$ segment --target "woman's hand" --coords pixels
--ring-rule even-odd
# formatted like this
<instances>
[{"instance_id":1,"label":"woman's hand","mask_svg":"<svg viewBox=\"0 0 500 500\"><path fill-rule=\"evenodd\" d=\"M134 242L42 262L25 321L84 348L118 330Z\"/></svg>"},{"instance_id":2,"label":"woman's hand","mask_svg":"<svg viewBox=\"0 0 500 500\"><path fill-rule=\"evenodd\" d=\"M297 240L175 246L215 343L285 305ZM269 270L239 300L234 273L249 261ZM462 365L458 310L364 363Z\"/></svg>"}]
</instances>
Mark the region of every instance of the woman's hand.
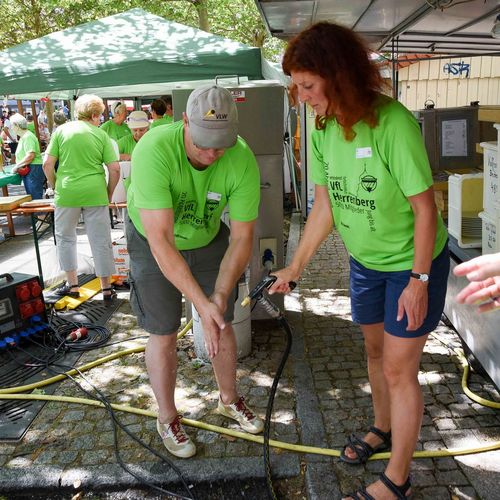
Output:
<instances>
[{"instance_id":1,"label":"woman's hand","mask_svg":"<svg viewBox=\"0 0 500 500\"><path fill-rule=\"evenodd\" d=\"M271 275L278 277L273 284L269 289L269 294L280 293L285 294L289 293L292 289L289 284L293 281L293 282L297 282L300 277L299 273L290 266L275 272L271 272Z\"/></svg>"},{"instance_id":2,"label":"woman's hand","mask_svg":"<svg viewBox=\"0 0 500 500\"><path fill-rule=\"evenodd\" d=\"M414 279L410 279L409 283L403 291L398 301L398 306L397 321L401 321L406 313L408 324L406 330L409 331L417 330L423 323L428 311L428 286L427 284Z\"/></svg>"}]
</instances>

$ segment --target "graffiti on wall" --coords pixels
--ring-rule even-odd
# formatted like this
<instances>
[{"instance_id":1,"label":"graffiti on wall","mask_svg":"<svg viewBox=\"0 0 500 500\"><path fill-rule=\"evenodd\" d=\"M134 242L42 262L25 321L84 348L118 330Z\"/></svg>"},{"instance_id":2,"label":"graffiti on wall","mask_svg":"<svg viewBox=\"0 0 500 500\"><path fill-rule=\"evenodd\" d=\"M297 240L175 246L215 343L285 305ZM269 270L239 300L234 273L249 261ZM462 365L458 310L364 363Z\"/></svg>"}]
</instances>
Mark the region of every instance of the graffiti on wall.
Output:
<instances>
[{"instance_id":1,"label":"graffiti on wall","mask_svg":"<svg viewBox=\"0 0 500 500\"><path fill-rule=\"evenodd\" d=\"M443 67L443 72L450 75L455 76L462 76L465 72L465 78L469 77L470 68L470 64L463 61L453 63L446 63Z\"/></svg>"}]
</instances>

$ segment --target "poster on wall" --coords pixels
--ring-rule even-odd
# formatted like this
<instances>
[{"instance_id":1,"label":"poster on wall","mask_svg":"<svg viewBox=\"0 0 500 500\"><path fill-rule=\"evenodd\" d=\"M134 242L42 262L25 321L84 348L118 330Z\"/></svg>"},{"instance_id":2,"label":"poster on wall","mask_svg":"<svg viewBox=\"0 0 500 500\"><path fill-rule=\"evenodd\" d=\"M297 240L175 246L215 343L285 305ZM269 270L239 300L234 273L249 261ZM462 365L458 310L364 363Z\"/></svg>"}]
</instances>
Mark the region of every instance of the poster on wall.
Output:
<instances>
[{"instance_id":1,"label":"poster on wall","mask_svg":"<svg viewBox=\"0 0 500 500\"><path fill-rule=\"evenodd\" d=\"M466 157L468 153L467 150L467 119L459 119L457 120L442 120L441 135L442 157Z\"/></svg>"}]
</instances>

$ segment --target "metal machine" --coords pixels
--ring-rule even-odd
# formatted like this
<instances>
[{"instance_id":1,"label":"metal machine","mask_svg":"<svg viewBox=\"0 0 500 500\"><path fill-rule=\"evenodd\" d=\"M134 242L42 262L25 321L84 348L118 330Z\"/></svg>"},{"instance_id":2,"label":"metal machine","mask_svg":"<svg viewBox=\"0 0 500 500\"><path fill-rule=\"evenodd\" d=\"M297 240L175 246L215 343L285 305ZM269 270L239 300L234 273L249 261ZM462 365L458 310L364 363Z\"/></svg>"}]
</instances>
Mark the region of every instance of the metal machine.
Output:
<instances>
[{"instance_id":1,"label":"metal machine","mask_svg":"<svg viewBox=\"0 0 500 500\"><path fill-rule=\"evenodd\" d=\"M249 145L256 157L259 166L261 179L261 200L250 265L250 288L254 287L268 270L264 260L272 254L273 268L278 269L284 266L283 229L283 175L284 153L284 87L279 83L268 81L260 82L250 81L235 86L224 85L232 94L238 110L239 134ZM172 90L174 120L182 120L182 113L186 108L187 100L193 88L181 88ZM252 319L268 319L267 313L257 304L252 313ZM283 297L279 293L271 298L279 307L283 307Z\"/></svg>"},{"instance_id":2,"label":"metal machine","mask_svg":"<svg viewBox=\"0 0 500 500\"><path fill-rule=\"evenodd\" d=\"M27 337L37 332L38 323L42 322L46 323L47 319L41 283L39 277L20 273L0 274L0 343L18 343L23 337Z\"/></svg>"}]
</instances>

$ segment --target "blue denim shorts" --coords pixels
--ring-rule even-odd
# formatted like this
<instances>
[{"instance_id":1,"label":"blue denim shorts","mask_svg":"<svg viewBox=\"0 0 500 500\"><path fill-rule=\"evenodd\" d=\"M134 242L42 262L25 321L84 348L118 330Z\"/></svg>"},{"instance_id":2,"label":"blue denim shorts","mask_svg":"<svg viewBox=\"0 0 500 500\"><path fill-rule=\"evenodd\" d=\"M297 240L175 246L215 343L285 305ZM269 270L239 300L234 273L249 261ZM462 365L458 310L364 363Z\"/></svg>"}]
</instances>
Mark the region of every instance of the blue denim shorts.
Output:
<instances>
[{"instance_id":1,"label":"blue denim shorts","mask_svg":"<svg viewBox=\"0 0 500 500\"><path fill-rule=\"evenodd\" d=\"M351 257L350 262L350 285L352 318L354 322L363 325L379 323L384 323L384 330L393 336L411 338L419 337L429 333L435 329L439 322L444 308L450 263L448 244L433 261L429 275L428 294L428 313L423 323L417 330L407 331L407 319L406 314L401 321L397 321L398 300L402 292L409 282L411 270L385 272L368 269Z\"/></svg>"}]
</instances>

